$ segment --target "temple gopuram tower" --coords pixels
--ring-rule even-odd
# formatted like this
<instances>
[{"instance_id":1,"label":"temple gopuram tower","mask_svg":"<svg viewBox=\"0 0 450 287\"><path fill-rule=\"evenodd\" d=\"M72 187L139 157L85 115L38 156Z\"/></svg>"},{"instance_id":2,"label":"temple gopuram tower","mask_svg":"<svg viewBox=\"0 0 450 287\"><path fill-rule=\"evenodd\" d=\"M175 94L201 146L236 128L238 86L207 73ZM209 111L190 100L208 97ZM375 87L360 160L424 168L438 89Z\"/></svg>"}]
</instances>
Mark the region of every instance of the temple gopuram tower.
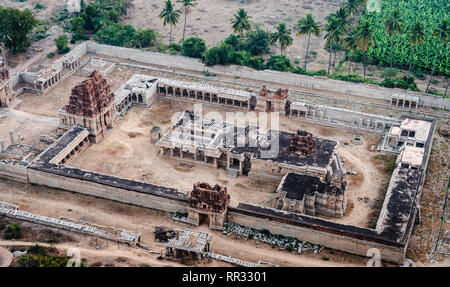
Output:
<instances>
[{"instance_id":1,"label":"temple gopuram tower","mask_svg":"<svg viewBox=\"0 0 450 287\"><path fill-rule=\"evenodd\" d=\"M198 226L206 220L210 221L208 226L212 229L222 230L226 217L227 208L230 201L230 197L227 193L227 189L217 184L213 187L207 183L199 183L194 184L193 189L190 194L188 212L188 222L196 226Z\"/></svg>"},{"instance_id":2,"label":"temple gopuram tower","mask_svg":"<svg viewBox=\"0 0 450 287\"><path fill-rule=\"evenodd\" d=\"M64 129L68 129L76 125L83 126L88 130L90 134L89 138L91 142L98 142L106 136L107 130L113 127L113 123L116 119L116 115L114 107L114 94L111 92L110 87L99 71L95 70L87 79L73 88L72 93L69 99L69 104L60 109L58 112L60 120L60 127Z\"/></svg>"}]
</instances>

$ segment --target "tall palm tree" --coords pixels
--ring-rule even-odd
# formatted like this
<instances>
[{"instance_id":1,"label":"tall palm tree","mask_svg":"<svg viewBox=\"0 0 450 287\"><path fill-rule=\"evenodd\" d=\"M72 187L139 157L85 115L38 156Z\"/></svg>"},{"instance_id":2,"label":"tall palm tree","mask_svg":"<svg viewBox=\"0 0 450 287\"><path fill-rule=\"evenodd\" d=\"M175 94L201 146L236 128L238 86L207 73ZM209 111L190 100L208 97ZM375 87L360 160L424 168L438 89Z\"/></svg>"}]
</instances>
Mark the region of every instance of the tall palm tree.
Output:
<instances>
[{"instance_id":1,"label":"tall palm tree","mask_svg":"<svg viewBox=\"0 0 450 287\"><path fill-rule=\"evenodd\" d=\"M411 53L410 62L408 70L408 74L409 72L410 74L413 63L413 59L416 51L417 44L418 45L424 42L426 34L425 35L424 27L423 23L421 21L417 21L410 29L408 32L409 36L409 41L413 48Z\"/></svg>"},{"instance_id":2,"label":"tall palm tree","mask_svg":"<svg viewBox=\"0 0 450 287\"><path fill-rule=\"evenodd\" d=\"M171 43L172 35L172 27L176 25L177 24L179 20L180 14L179 10L175 10L171 0L167 0L165 3L165 6L159 15L159 18L163 19L163 21L164 27L167 23L168 24L170 25L169 44Z\"/></svg>"},{"instance_id":3,"label":"tall palm tree","mask_svg":"<svg viewBox=\"0 0 450 287\"><path fill-rule=\"evenodd\" d=\"M393 65L393 56L394 52L395 38L397 35L402 33L402 28L404 24L401 13L398 9L396 9L386 17L384 21L385 31L390 37L391 39L391 52L390 67L392 71Z\"/></svg>"},{"instance_id":4,"label":"tall palm tree","mask_svg":"<svg viewBox=\"0 0 450 287\"><path fill-rule=\"evenodd\" d=\"M242 38L244 32L246 31L250 31L252 28L252 26L249 19L252 17L248 16L246 10L242 8L240 8L236 14L234 14L232 20L231 18L231 22L234 33L238 33Z\"/></svg>"},{"instance_id":5,"label":"tall palm tree","mask_svg":"<svg viewBox=\"0 0 450 287\"><path fill-rule=\"evenodd\" d=\"M326 39L326 43L329 47L329 57L328 76L330 73L331 62L331 58L333 51L333 47L335 43L339 42L343 32L340 28L339 22L337 18L332 15L331 14L328 18L327 16L327 21L325 27L325 31L327 32L324 37Z\"/></svg>"},{"instance_id":6,"label":"tall palm tree","mask_svg":"<svg viewBox=\"0 0 450 287\"><path fill-rule=\"evenodd\" d=\"M369 22L367 21L363 21L365 22L360 23L356 29L355 35L356 47L364 53L364 72L363 76L365 77L366 75L367 59L367 53L369 46L369 45L374 46L373 37L374 39L374 32L373 28Z\"/></svg>"},{"instance_id":7,"label":"tall palm tree","mask_svg":"<svg viewBox=\"0 0 450 287\"><path fill-rule=\"evenodd\" d=\"M355 34L355 30L351 30L353 31L350 31L346 38L344 40L345 49L349 51L350 51L350 61L348 69L348 74L352 73L351 72L351 69L353 58L357 51L357 48Z\"/></svg>"},{"instance_id":8,"label":"tall palm tree","mask_svg":"<svg viewBox=\"0 0 450 287\"><path fill-rule=\"evenodd\" d=\"M339 25L339 29L344 33L342 34L346 33L351 23L349 19L349 14L348 10L343 7L341 7L333 14L331 14L331 17L335 17L338 21ZM334 49L334 54L333 67L335 67L336 56L337 52L338 49ZM341 41L338 39L339 40L335 44L339 45Z\"/></svg>"},{"instance_id":9,"label":"tall palm tree","mask_svg":"<svg viewBox=\"0 0 450 287\"><path fill-rule=\"evenodd\" d=\"M441 23L433 30L433 36L435 39L439 38L439 41L436 49L436 53L435 58L433 64L433 66L429 81L427 85L426 92L428 92L433 76L436 64L436 61L438 57L441 44L449 42L448 41L449 34L450 32L450 28L448 24L448 19L443 19Z\"/></svg>"},{"instance_id":10,"label":"tall palm tree","mask_svg":"<svg viewBox=\"0 0 450 287\"><path fill-rule=\"evenodd\" d=\"M186 26L186 20L187 16L191 11L192 8L196 6L195 1L197 0L177 0L177 2L182 3L182 4L184 8L184 22L183 35L182 39L184 43L185 36Z\"/></svg>"},{"instance_id":11,"label":"tall palm tree","mask_svg":"<svg viewBox=\"0 0 450 287\"><path fill-rule=\"evenodd\" d=\"M365 0L347 0L347 1L343 7L347 10L349 14L350 14L357 19L357 22L359 22L359 18L358 17L360 14L360 7L366 4L367 1Z\"/></svg>"},{"instance_id":12,"label":"tall palm tree","mask_svg":"<svg viewBox=\"0 0 450 287\"><path fill-rule=\"evenodd\" d=\"M270 41L272 45L276 44L278 42L280 46L280 51L282 56L284 50L293 43L293 39L291 36L291 30L287 28L286 23L280 22L276 28L276 32L272 33L270 37Z\"/></svg>"},{"instance_id":13,"label":"tall palm tree","mask_svg":"<svg viewBox=\"0 0 450 287\"><path fill-rule=\"evenodd\" d=\"M316 22L311 13L308 13L305 18L303 18L299 19L296 28L299 30L296 34L297 36L308 35L307 47L304 66L305 72L306 70L310 41L311 34L312 34L317 37L319 36L321 31L320 24L319 22Z\"/></svg>"}]
</instances>

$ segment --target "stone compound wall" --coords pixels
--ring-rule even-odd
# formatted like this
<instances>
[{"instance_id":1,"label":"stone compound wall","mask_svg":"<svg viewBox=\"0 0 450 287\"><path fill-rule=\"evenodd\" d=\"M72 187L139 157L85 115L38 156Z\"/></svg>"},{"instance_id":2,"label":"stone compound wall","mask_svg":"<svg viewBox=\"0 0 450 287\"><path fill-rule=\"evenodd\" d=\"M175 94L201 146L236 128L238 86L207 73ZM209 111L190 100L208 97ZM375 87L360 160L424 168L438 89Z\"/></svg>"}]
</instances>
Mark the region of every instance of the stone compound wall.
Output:
<instances>
[{"instance_id":1,"label":"stone compound wall","mask_svg":"<svg viewBox=\"0 0 450 287\"><path fill-rule=\"evenodd\" d=\"M9 164L4 163L0 162L0 177L5 178L10 180L14 180L20 182L27 183L28 179L27 174L28 174L26 166Z\"/></svg>"},{"instance_id":2,"label":"stone compound wall","mask_svg":"<svg viewBox=\"0 0 450 287\"><path fill-rule=\"evenodd\" d=\"M135 191L105 185L93 182L53 174L32 169L28 169L28 174L29 182L35 184L42 185L97 197L125 203L168 212L179 212L183 213L187 212L187 202L175 200L144 193L140 193Z\"/></svg>"},{"instance_id":3,"label":"stone compound wall","mask_svg":"<svg viewBox=\"0 0 450 287\"><path fill-rule=\"evenodd\" d=\"M450 110L450 100L438 96L422 93L406 91L398 89L390 89L368 84L355 83L335 80L323 77L313 77L269 70L259 71L251 69L232 69L229 67L217 67L219 66L208 67L196 59L180 56L144 51L134 49L118 47L100 44L93 42L82 44L87 46L87 52L97 54L101 54L118 58L126 59L138 62L182 69L193 70L199 72L206 70L218 74L232 74L239 77L262 81L279 83L325 91L354 95L381 100L388 102L393 94L407 94L419 97L419 105L424 106ZM227 73L226 70L232 70Z\"/></svg>"},{"instance_id":4,"label":"stone compound wall","mask_svg":"<svg viewBox=\"0 0 450 287\"><path fill-rule=\"evenodd\" d=\"M386 245L373 242L340 235L329 232L315 230L311 228L307 228L259 217L255 215L247 215L238 211L237 209L230 210L230 207L227 214L227 220L241 225L259 230L265 229L269 231L273 234L279 234L286 236L293 237L314 244L325 246L330 248L363 256L368 256L367 253L370 248L377 248L380 252L381 260L398 263L404 263L406 248L392 247Z\"/></svg>"}]
</instances>

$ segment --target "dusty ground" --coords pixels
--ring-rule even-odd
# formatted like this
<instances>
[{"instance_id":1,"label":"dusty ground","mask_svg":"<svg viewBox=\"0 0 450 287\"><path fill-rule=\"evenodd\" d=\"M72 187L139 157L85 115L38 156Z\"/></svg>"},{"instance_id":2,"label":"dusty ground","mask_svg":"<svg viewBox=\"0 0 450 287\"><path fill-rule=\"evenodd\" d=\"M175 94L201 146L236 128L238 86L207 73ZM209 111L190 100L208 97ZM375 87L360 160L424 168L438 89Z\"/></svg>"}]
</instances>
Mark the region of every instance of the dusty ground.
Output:
<instances>
[{"instance_id":1,"label":"dusty ground","mask_svg":"<svg viewBox=\"0 0 450 287\"><path fill-rule=\"evenodd\" d=\"M91 197L44 187L27 185L0 179L0 200L18 204L22 210L47 216L58 218L62 216L85 220L93 223L120 228L142 233L142 242L148 246L153 251L159 252L164 249L164 243L155 242L153 234L154 228L159 225L167 228L190 229L206 231L212 234L211 246L214 252L253 262L267 261L284 266L342 266L365 265L368 259L336 251L324 250L316 254L310 251L304 252L300 255L295 253L277 250L266 244L259 244L254 240L245 241L233 235L225 235L218 231L211 230L205 225L194 227L172 221L171 216L167 213ZM95 244L91 242L91 238L82 236L75 233L70 233L76 242L66 242L55 244L58 249L66 250L72 247L80 248L82 258L88 259L87 265L94 264L98 265L115 264L120 261L119 257L128 258L130 264L123 264L136 266L147 264L151 266L180 266L166 260L162 261L156 260L157 255L145 253L139 249L129 248L98 239L99 250L95 249ZM8 241L0 241L0 246L24 245L34 243L33 238L27 238L27 243ZM199 263L203 266L229 266L231 265L215 261ZM323 256L330 258L325 262Z\"/></svg>"}]
</instances>

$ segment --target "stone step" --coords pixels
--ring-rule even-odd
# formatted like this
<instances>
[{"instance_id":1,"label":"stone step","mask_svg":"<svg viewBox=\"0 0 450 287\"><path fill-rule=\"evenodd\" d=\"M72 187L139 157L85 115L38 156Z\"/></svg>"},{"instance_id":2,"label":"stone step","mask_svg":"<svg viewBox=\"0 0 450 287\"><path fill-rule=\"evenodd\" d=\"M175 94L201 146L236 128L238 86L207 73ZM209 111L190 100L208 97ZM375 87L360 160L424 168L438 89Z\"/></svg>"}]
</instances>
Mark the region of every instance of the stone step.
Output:
<instances>
[{"instance_id":1,"label":"stone step","mask_svg":"<svg viewBox=\"0 0 450 287\"><path fill-rule=\"evenodd\" d=\"M236 178L238 174L239 170L238 172L238 169L234 169L230 168L227 173L227 177L234 178Z\"/></svg>"}]
</instances>

